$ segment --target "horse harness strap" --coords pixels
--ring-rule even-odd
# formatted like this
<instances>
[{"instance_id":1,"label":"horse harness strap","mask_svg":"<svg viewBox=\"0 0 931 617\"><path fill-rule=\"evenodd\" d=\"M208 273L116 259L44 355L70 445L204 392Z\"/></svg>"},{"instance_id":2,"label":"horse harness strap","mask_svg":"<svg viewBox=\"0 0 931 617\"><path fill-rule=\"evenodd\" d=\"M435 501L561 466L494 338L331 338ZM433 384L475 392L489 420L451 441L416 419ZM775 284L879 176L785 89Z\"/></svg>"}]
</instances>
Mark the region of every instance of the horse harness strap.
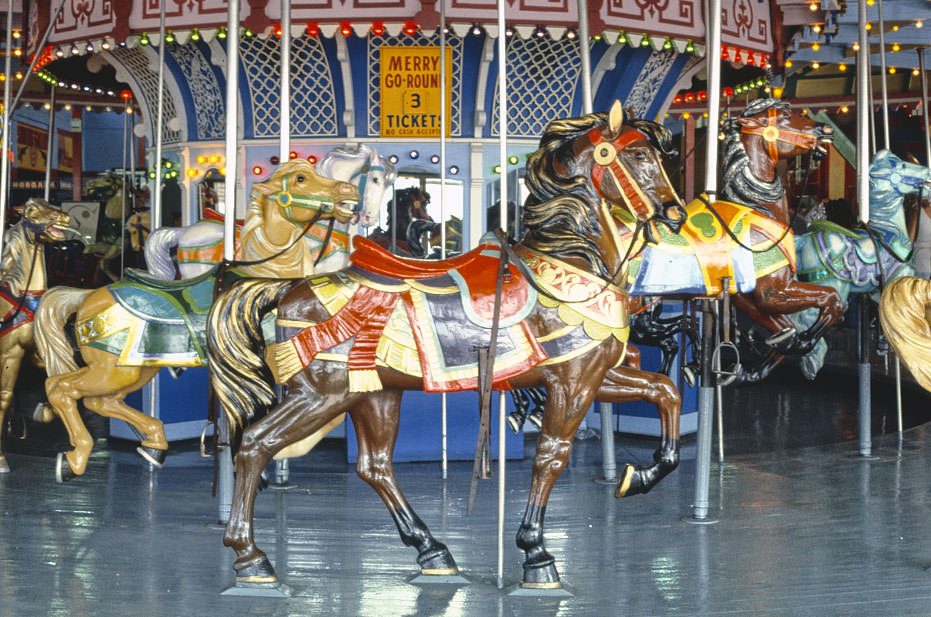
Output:
<instances>
[{"instance_id":1,"label":"horse harness strap","mask_svg":"<svg viewBox=\"0 0 931 617\"><path fill-rule=\"evenodd\" d=\"M604 177L607 172L614 181L620 192L625 204L636 219L641 221L651 218L654 214L654 209L620 160L618 154L635 141L647 139L645 135L637 130L632 130L623 134L613 141L607 141L599 129L595 128L588 131L589 139L594 147L593 154L595 165L592 166L591 177L596 190L600 192Z\"/></svg>"},{"instance_id":2,"label":"horse harness strap","mask_svg":"<svg viewBox=\"0 0 931 617\"><path fill-rule=\"evenodd\" d=\"M292 210L295 207L317 211L323 213L331 213L335 208L335 203L328 198L318 196L314 198L310 198L302 195L295 195L288 191L288 179L286 175L281 182L282 190L273 194L273 197L282 208L287 219L293 223L298 224L293 215Z\"/></svg>"},{"instance_id":3,"label":"horse harness strap","mask_svg":"<svg viewBox=\"0 0 931 617\"><path fill-rule=\"evenodd\" d=\"M768 145L770 158L774 161L778 160L777 146L779 141L808 149L813 151L819 142L817 137L803 132L780 128L776 124L780 113L778 109L770 108L767 112L767 125L758 127L741 127L741 133L752 135L760 135Z\"/></svg>"}]
</instances>

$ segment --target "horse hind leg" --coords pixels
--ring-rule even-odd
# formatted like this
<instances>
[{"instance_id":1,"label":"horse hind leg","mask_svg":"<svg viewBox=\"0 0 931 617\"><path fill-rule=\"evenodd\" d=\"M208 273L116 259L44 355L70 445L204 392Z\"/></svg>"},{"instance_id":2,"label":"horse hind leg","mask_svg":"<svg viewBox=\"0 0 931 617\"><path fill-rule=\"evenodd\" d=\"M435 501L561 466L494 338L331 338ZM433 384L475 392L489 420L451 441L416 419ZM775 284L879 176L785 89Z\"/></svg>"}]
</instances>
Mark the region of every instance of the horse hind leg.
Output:
<instances>
[{"instance_id":1,"label":"horse hind leg","mask_svg":"<svg viewBox=\"0 0 931 617\"><path fill-rule=\"evenodd\" d=\"M400 391L373 393L360 400L349 413L357 434L359 453L357 474L376 491L385 503L397 527L402 543L418 550L417 561L421 568L421 574L427 576L448 576L458 574L458 566L445 544L437 541L413 509L399 488L393 468L392 454L397 436L399 419Z\"/></svg>"},{"instance_id":2,"label":"horse hind leg","mask_svg":"<svg viewBox=\"0 0 931 617\"><path fill-rule=\"evenodd\" d=\"M83 402L91 410L101 415L122 420L133 426L141 436L141 444L137 448L137 452L150 463L160 468L164 461L168 446L163 423L159 420L148 415L140 412L125 404L123 400L125 393L109 396L86 397Z\"/></svg>"},{"instance_id":3,"label":"horse hind leg","mask_svg":"<svg viewBox=\"0 0 931 617\"><path fill-rule=\"evenodd\" d=\"M615 491L615 497L624 497L648 492L679 465L680 453L680 437L679 422L681 410L681 396L670 380L664 375L623 367L619 367L609 371L598 391L597 400L604 402L627 402L639 400L645 400L655 405L661 422L661 442L653 457L654 462L649 465L640 465L626 464Z\"/></svg>"}]
</instances>

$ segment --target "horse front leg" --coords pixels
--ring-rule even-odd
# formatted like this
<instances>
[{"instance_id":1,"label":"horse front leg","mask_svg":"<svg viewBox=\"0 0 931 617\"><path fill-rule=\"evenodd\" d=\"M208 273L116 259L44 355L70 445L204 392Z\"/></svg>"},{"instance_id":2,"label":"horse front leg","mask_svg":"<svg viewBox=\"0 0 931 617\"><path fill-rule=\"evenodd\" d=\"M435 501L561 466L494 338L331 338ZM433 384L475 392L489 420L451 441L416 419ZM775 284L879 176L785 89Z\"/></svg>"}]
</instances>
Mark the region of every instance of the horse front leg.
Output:
<instances>
[{"instance_id":1,"label":"horse front leg","mask_svg":"<svg viewBox=\"0 0 931 617\"><path fill-rule=\"evenodd\" d=\"M668 377L659 373L653 373L625 367L610 369L598 390L596 400L609 403L618 403L645 400L655 405L661 422L661 440L660 445L653 455L654 463L650 465L638 466L628 463L619 479L615 494L617 498L648 492L661 480L678 466L680 455L680 433L679 424L681 409L681 396Z\"/></svg>"},{"instance_id":2,"label":"horse front leg","mask_svg":"<svg viewBox=\"0 0 931 617\"><path fill-rule=\"evenodd\" d=\"M14 390L25 351L23 347L15 342L0 342L0 351L2 351L2 362L0 362L0 442L2 442L2 436L6 429L6 415L8 410L12 405ZM0 451L0 473L10 473L10 468L1 448ZM7 335L11 340L17 337L16 330Z\"/></svg>"},{"instance_id":3,"label":"horse front leg","mask_svg":"<svg viewBox=\"0 0 931 617\"><path fill-rule=\"evenodd\" d=\"M359 454L356 468L359 476L375 490L385 503L397 527L402 543L418 550L417 561L421 568L421 575L454 575L459 573L457 565L445 544L437 541L432 535L429 529L412 508L400 489L393 468L393 451L398 431L401 391L384 391L367 396L358 402L349 413L357 435Z\"/></svg>"},{"instance_id":4,"label":"horse front leg","mask_svg":"<svg viewBox=\"0 0 931 617\"><path fill-rule=\"evenodd\" d=\"M353 403L344 392L324 395L315 391L304 382L291 382L285 399L268 413L263 419L244 430L235 462L235 482L230 514L223 540L224 545L231 547L236 553L237 558L233 565L237 583L259 584L277 583L277 575L266 554L256 546L253 533L254 504L263 469L278 451L314 433Z\"/></svg>"},{"instance_id":5,"label":"horse front leg","mask_svg":"<svg viewBox=\"0 0 931 617\"><path fill-rule=\"evenodd\" d=\"M587 388L580 382L589 380L579 378L584 372L583 367L578 367L578 372L548 380L547 387L547 398L534 460L531 487L527 505L516 538L517 546L525 552L521 586L529 588L558 588L561 584L553 556L544 548L544 520L546 507L551 490L567 464L571 450L574 435L594 398L595 388ZM596 379L600 373L596 367L590 367L588 374Z\"/></svg>"}]
</instances>

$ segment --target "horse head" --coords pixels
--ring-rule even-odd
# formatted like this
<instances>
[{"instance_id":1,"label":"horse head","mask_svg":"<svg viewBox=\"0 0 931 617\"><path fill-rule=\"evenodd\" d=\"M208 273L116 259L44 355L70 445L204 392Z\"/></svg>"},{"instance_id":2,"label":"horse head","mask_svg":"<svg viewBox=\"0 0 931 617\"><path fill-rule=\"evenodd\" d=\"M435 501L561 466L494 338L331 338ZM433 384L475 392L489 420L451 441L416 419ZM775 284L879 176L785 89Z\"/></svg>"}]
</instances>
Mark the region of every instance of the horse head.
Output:
<instances>
[{"instance_id":1,"label":"horse head","mask_svg":"<svg viewBox=\"0 0 931 617\"><path fill-rule=\"evenodd\" d=\"M355 216L359 201L359 194L355 186L346 182L335 180L318 175L310 163L302 159L294 159L281 164L266 181L253 185L250 208L260 209L267 220L271 220L267 208L271 208L282 217L300 228L310 221L322 218L333 218L342 223L347 223Z\"/></svg>"},{"instance_id":2,"label":"horse head","mask_svg":"<svg viewBox=\"0 0 931 617\"><path fill-rule=\"evenodd\" d=\"M13 208L22 218L21 223L23 227L30 235L30 241L37 240L41 242L60 242L64 240L64 232L71 224L71 217L62 210L51 205L42 198L29 198L25 204Z\"/></svg>"},{"instance_id":3,"label":"horse head","mask_svg":"<svg viewBox=\"0 0 931 617\"><path fill-rule=\"evenodd\" d=\"M397 177L397 170L392 163L364 144L352 144L335 148L318 162L316 167L320 175L349 182L357 186L362 202L358 220L359 224L364 227L369 227L378 223L380 207L386 191L393 185Z\"/></svg>"},{"instance_id":4,"label":"horse head","mask_svg":"<svg viewBox=\"0 0 931 617\"><path fill-rule=\"evenodd\" d=\"M553 254L576 254L590 262L595 273L610 279L616 275L592 251L605 255L605 247L598 249L597 244L608 241L621 259L630 251L621 245L615 217L637 221L647 241L656 239L655 223L661 222L677 233L686 218L684 209L663 168L660 155L673 153L669 132L656 123L644 120L625 120L623 107L616 101L609 114L597 113L577 118L553 121L546 127L539 149L528 158L526 182L531 194L524 207L524 225L533 244L556 249ZM573 229L578 236L569 240L564 233L567 228ZM588 203L587 211L583 211L574 201Z\"/></svg>"},{"instance_id":5,"label":"horse head","mask_svg":"<svg viewBox=\"0 0 931 617\"><path fill-rule=\"evenodd\" d=\"M120 189L122 184L121 178L111 170L102 175L89 181L85 187L85 196L101 201L107 200L117 193Z\"/></svg>"},{"instance_id":6,"label":"horse head","mask_svg":"<svg viewBox=\"0 0 931 617\"><path fill-rule=\"evenodd\" d=\"M819 161L827 153L827 145L833 141L833 129L825 124L815 122L805 116L792 113L789 103L773 98L762 98L754 101L747 106L735 122L726 124L726 131L739 131L741 139L747 152L760 156L767 155L772 162L810 153Z\"/></svg>"}]
</instances>

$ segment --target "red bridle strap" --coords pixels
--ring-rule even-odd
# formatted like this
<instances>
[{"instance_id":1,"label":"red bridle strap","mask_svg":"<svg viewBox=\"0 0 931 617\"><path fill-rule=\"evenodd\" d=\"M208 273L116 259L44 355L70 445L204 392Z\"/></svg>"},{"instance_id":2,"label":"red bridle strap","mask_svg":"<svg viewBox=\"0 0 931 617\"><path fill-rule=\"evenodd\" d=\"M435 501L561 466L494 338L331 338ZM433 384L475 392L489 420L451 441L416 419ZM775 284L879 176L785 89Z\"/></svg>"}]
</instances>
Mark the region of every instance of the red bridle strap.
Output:
<instances>
[{"instance_id":1,"label":"red bridle strap","mask_svg":"<svg viewBox=\"0 0 931 617\"><path fill-rule=\"evenodd\" d=\"M768 145L769 155L774 162L778 159L777 141L787 143L810 150L816 149L818 137L803 132L780 128L776 126L780 111L771 107L767 112L767 126L747 127L741 127L741 133L752 135L760 135Z\"/></svg>"},{"instance_id":2,"label":"red bridle strap","mask_svg":"<svg viewBox=\"0 0 931 617\"><path fill-rule=\"evenodd\" d=\"M627 207L637 220L646 220L652 217L656 211L643 194L619 159L618 154L635 141L648 139L641 131L633 130L624 133L609 143L596 127L588 132L589 138L594 148L593 155L594 163L592 167L591 175L594 186L600 195L604 176L607 172L615 183Z\"/></svg>"}]
</instances>

